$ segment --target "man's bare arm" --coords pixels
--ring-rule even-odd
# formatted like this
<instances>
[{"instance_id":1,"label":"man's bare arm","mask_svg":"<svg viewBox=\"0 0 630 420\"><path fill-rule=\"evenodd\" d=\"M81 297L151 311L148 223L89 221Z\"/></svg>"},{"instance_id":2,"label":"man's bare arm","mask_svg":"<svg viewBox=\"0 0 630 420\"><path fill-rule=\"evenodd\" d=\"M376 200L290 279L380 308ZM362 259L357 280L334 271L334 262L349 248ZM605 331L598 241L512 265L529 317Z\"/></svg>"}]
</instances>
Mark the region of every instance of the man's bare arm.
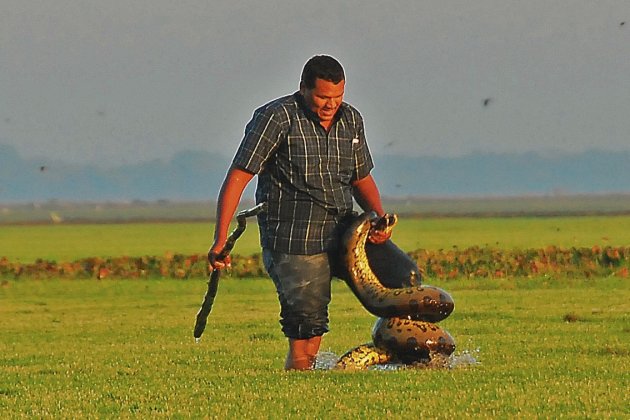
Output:
<instances>
[{"instance_id":1,"label":"man's bare arm","mask_svg":"<svg viewBox=\"0 0 630 420\"><path fill-rule=\"evenodd\" d=\"M223 183L218 197L214 238L214 242L208 253L208 257L211 264L215 269L221 269L230 261L219 261L215 258L221 251L224 247L227 240L229 226L237 208L244 190L254 176L252 173L233 166L229 170Z\"/></svg>"},{"instance_id":2,"label":"man's bare arm","mask_svg":"<svg viewBox=\"0 0 630 420\"><path fill-rule=\"evenodd\" d=\"M368 174L367 176L359 180L353 182L352 186L353 188L353 194L355 199L361 208L365 211L375 211L379 216L383 216L385 213L382 206L380 193L372 176Z\"/></svg>"},{"instance_id":3,"label":"man's bare arm","mask_svg":"<svg viewBox=\"0 0 630 420\"><path fill-rule=\"evenodd\" d=\"M385 215L382 204L379 190L372 176L370 175L356 181L352 184L353 188L353 196L361 208L365 211L375 211L379 217ZM387 231L380 231L372 228L368 238L373 243L379 244L388 240L391 236L391 230Z\"/></svg>"}]
</instances>

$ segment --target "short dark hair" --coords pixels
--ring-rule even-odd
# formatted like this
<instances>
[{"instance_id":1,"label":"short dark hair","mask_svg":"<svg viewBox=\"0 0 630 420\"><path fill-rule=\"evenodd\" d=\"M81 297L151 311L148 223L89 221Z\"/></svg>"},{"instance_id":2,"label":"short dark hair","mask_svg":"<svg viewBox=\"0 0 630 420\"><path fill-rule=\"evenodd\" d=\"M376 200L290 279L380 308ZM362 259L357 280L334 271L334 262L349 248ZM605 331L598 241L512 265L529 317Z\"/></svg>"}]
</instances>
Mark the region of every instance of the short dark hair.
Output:
<instances>
[{"instance_id":1,"label":"short dark hair","mask_svg":"<svg viewBox=\"0 0 630 420\"><path fill-rule=\"evenodd\" d=\"M345 79L344 69L336 59L330 56L324 55L316 55L309 59L304 66L301 77L301 83L307 88L312 90L315 86L315 81L317 78L329 81L336 84Z\"/></svg>"}]
</instances>

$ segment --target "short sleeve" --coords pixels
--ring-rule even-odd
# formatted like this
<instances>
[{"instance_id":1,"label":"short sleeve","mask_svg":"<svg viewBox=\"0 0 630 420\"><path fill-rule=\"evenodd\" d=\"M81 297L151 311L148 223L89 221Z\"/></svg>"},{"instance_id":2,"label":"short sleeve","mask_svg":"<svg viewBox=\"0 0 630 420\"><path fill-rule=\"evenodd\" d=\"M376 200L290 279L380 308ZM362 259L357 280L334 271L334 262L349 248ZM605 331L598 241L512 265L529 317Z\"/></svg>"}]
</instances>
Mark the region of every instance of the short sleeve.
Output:
<instances>
[{"instance_id":1,"label":"short sleeve","mask_svg":"<svg viewBox=\"0 0 630 420\"><path fill-rule=\"evenodd\" d=\"M264 167L264 164L277 148L281 141L284 133L283 124L278 114L272 108L264 107L255 111L252 118L246 127L244 137L235 155L232 164L254 174L259 174Z\"/></svg>"}]
</instances>

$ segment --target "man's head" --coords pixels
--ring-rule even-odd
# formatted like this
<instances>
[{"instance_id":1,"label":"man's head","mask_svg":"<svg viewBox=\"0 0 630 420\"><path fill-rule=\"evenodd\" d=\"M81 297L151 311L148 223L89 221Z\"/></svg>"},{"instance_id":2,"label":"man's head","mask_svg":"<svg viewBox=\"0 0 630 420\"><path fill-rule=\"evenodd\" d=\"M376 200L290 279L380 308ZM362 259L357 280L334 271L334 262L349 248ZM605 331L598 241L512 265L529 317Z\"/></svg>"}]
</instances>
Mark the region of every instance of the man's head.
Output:
<instances>
[{"instance_id":1,"label":"man's head","mask_svg":"<svg viewBox=\"0 0 630 420\"><path fill-rule=\"evenodd\" d=\"M301 77L300 88L304 87L312 90L315 86L315 81L317 78L337 84L343 80L345 80L344 70L340 63L333 57L325 55L316 55L309 59L304 66Z\"/></svg>"},{"instance_id":2,"label":"man's head","mask_svg":"<svg viewBox=\"0 0 630 420\"><path fill-rule=\"evenodd\" d=\"M329 56L321 55L317 55L308 60L303 69L300 85L300 92L304 98L308 108L318 116L323 125L329 125L342 102L344 93L345 83L345 76L343 68L337 60Z\"/></svg>"}]
</instances>

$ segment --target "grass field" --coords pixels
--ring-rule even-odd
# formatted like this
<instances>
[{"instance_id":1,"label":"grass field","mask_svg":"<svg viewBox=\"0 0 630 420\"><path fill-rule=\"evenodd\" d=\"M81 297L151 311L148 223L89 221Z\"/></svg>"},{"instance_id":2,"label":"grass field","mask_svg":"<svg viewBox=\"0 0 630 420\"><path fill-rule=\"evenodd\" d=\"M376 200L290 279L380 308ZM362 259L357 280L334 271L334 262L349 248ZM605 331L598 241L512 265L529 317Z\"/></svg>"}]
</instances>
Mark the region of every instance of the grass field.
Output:
<instances>
[{"instance_id":1,"label":"grass field","mask_svg":"<svg viewBox=\"0 0 630 420\"><path fill-rule=\"evenodd\" d=\"M630 242L630 216L586 216L582 217L450 218L402 218L395 230L393 239L404 251L420 249L448 249L454 246L461 248L489 245L501 249L524 248L539 248L551 245L566 247L590 247L595 245L627 246ZM0 255L12 260L31 262L38 258L60 261L71 261L81 258L96 256L106 257L156 255L160 256L169 251L185 254L203 254L210 246L213 233L212 223L164 223L21 225L0 225ZM260 252L257 226L252 221L233 251L238 254L247 255Z\"/></svg>"},{"instance_id":2,"label":"grass field","mask_svg":"<svg viewBox=\"0 0 630 420\"><path fill-rule=\"evenodd\" d=\"M282 372L286 344L276 323L278 308L270 280L223 280L203 341L195 345L191 335L194 317L205 288L204 281L22 281L6 283L0 290L0 408L3 418L27 417L32 418L138 417L285 418L339 418L414 417L443 418L483 417L506 418L629 418L628 400L630 355L630 290L627 280L607 279L547 283L534 279L476 282L454 281L438 285L451 292L457 302L454 314L441 323L458 341L458 352L469 350L479 362L448 369L348 372L332 371ZM325 338L322 350L338 354L368 340L373 317L364 311L344 283L334 282L330 332Z\"/></svg>"},{"instance_id":3,"label":"grass field","mask_svg":"<svg viewBox=\"0 0 630 420\"><path fill-rule=\"evenodd\" d=\"M447 329L459 344L454 361L475 361L479 363L454 363L454 368L400 370L284 372L282 368L287 345L277 322L279 309L272 283L266 279L237 279L224 278L202 342L195 345L192 336L194 317L205 290L205 281L162 279L140 280L3 280L0 284L0 412L3 418L165 417L256 418L334 418L417 417L440 418L484 417L503 418L630 418L627 394L630 384L630 283L627 278L552 279L535 278L425 281L448 290L457 302L454 313L439 325ZM403 219L395 232L395 240L404 250L492 245L500 249L558 246L630 245L630 216L588 217L445 218ZM194 254L206 251L213 227L207 223L145 223L86 225L0 225L0 256L25 262L40 258L67 261L89 256L160 255L167 251ZM331 332L325 336L322 353L330 358L369 340L373 318L361 306L345 284L335 280L331 308ZM243 255L259 252L256 227L252 224L234 250Z\"/></svg>"}]
</instances>

